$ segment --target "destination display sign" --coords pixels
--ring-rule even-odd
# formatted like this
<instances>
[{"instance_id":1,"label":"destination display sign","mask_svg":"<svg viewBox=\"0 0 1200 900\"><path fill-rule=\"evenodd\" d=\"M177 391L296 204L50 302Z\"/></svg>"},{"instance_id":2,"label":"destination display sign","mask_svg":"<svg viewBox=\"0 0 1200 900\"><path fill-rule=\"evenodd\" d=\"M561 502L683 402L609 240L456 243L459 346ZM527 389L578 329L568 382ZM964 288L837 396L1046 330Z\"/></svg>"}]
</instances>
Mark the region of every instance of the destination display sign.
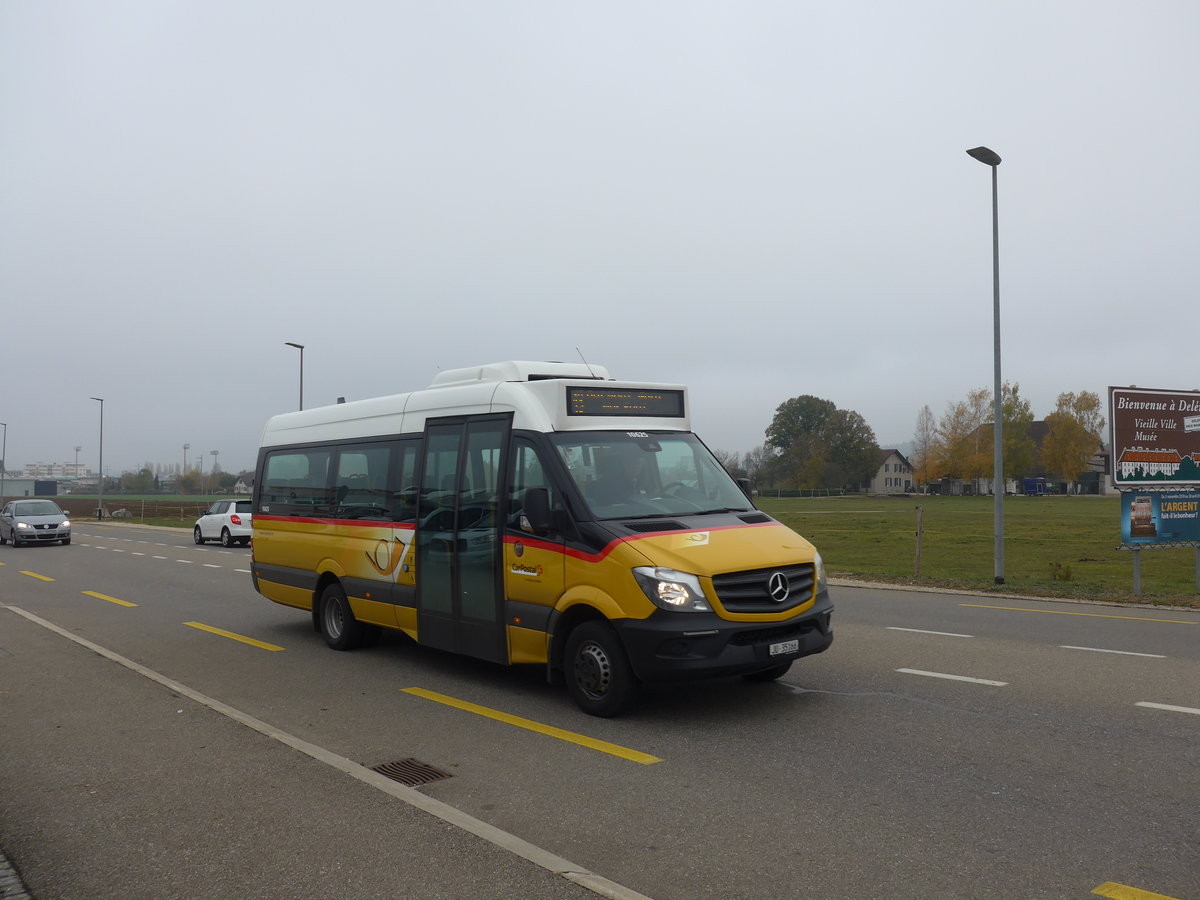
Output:
<instances>
[{"instance_id":1,"label":"destination display sign","mask_svg":"<svg viewBox=\"0 0 1200 900\"><path fill-rule=\"evenodd\" d=\"M1157 485L1164 487L1200 484L1200 392L1145 389L1130 387L1109 387L1109 413L1114 485L1131 487Z\"/></svg>"},{"instance_id":2,"label":"destination display sign","mask_svg":"<svg viewBox=\"0 0 1200 900\"><path fill-rule=\"evenodd\" d=\"M567 386L567 410L569 416L680 418L684 416L684 390L662 389L624 388L600 386Z\"/></svg>"}]
</instances>

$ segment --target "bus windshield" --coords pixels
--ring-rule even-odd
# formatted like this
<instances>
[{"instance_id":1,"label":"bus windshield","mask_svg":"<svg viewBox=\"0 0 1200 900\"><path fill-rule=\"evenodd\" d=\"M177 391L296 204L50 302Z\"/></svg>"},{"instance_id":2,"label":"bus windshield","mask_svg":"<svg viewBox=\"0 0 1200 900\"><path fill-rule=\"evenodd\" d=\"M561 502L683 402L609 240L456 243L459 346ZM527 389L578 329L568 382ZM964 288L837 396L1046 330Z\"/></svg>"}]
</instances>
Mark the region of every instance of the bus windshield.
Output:
<instances>
[{"instance_id":1,"label":"bus windshield","mask_svg":"<svg viewBox=\"0 0 1200 900\"><path fill-rule=\"evenodd\" d=\"M726 471L694 434L677 432L560 432L550 436L566 467L597 519L668 517L752 510L752 504Z\"/></svg>"}]
</instances>

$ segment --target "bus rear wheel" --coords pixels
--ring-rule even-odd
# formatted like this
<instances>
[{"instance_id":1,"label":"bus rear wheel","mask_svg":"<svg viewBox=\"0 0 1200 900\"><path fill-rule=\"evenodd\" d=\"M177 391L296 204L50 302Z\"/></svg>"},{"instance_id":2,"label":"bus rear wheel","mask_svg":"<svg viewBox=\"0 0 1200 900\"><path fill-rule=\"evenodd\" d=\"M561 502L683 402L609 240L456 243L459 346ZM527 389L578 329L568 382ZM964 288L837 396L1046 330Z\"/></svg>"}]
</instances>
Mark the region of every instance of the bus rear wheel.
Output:
<instances>
[{"instance_id":1,"label":"bus rear wheel","mask_svg":"<svg viewBox=\"0 0 1200 900\"><path fill-rule=\"evenodd\" d=\"M582 623L572 630L565 645L564 674L568 691L582 711L597 717L614 717L631 708L640 696L640 685L617 634L607 623L595 620Z\"/></svg>"},{"instance_id":2,"label":"bus rear wheel","mask_svg":"<svg viewBox=\"0 0 1200 900\"><path fill-rule=\"evenodd\" d=\"M369 643L371 626L362 625L354 616L345 593L340 585L333 583L326 586L320 596L320 605L319 622L321 631L328 646L336 650L352 650Z\"/></svg>"}]
</instances>

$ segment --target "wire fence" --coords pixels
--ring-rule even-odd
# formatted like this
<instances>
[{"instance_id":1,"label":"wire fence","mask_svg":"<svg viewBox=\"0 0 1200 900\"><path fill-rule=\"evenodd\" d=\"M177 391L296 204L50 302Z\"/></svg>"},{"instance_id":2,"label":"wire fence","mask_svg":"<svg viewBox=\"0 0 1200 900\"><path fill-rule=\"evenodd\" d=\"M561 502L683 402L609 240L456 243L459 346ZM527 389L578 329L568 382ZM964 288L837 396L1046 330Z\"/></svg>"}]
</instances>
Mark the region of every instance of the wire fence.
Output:
<instances>
[{"instance_id":1,"label":"wire fence","mask_svg":"<svg viewBox=\"0 0 1200 900\"><path fill-rule=\"evenodd\" d=\"M212 498L185 499L177 496L154 499L115 496L105 497L103 518L132 521L159 520L168 519L189 525L212 505ZM98 518L98 500L94 497L57 496L52 499L74 518Z\"/></svg>"}]
</instances>

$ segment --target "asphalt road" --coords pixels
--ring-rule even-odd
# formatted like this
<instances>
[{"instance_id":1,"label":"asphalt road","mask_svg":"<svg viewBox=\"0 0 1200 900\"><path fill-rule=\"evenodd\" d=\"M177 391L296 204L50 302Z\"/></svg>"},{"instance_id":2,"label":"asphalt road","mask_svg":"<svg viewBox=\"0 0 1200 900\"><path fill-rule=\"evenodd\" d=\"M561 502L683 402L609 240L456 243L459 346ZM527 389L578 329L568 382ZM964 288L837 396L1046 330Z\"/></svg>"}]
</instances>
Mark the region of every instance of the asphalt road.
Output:
<instances>
[{"instance_id":1,"label":"asphalt road","mask_svg":"<svg viewBox=\"0 0 1200 900\"><path fill-rule=\"evenodd\" d=\"M304 896L335 891L346 897L593 897L586 873L569 881L559 869L595 874L600 893L668 898L1080 898L1101 896L1200 898L1200 613L836 586L835 646L767 686L733 681L650 690L639 709L615 721L587 717L537 669L507 669L418 647L397 634L366 651L328 651L304 613L270 603L251 589L248 550L193 546L189 533L82 523L71 547L0 548L0 845L37 897ZM450 775L406 795L348 776L338 763L370 765L412 758ZM442 802L432 814L413 805L411 794ZM122 664L70 640L70 635L129 661Z\"/></svg>"}]
</instances>

